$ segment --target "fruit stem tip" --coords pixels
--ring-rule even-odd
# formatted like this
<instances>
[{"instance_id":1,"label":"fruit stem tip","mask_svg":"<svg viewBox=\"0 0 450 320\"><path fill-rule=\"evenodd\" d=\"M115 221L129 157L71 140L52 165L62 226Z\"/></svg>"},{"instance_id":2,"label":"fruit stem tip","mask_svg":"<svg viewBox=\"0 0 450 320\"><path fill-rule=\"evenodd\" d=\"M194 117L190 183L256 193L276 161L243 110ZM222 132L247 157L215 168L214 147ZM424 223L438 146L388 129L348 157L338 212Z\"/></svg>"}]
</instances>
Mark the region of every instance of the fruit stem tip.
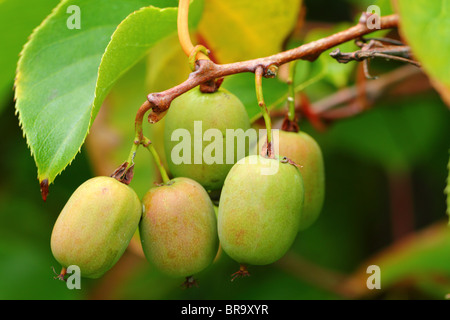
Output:
<instances>
[{"instance_id":1,"label":"fruit stem tip","mask_svg":"<svg viewBox=\"0 0 450 320\"><path fill-rule=\"evenodd\" d=\"M242 264L240 264L240 269L236 272L231 275L232 279L230 280L233 281L237 278L241 278L250 276L250 274L248 270L246 265Z\"/></svg>"},{"instance_id":2,"label":"fruit stem tip","mask_svg":"<svg viewBox=\"0 0 450 320\"><path fill-rule=\"evenodd\" d=\"M40 182L40 190L43 201L45 202L47 198L49 191L49 186L48 179L45 179Z\"/></svg>"}]
</instances>

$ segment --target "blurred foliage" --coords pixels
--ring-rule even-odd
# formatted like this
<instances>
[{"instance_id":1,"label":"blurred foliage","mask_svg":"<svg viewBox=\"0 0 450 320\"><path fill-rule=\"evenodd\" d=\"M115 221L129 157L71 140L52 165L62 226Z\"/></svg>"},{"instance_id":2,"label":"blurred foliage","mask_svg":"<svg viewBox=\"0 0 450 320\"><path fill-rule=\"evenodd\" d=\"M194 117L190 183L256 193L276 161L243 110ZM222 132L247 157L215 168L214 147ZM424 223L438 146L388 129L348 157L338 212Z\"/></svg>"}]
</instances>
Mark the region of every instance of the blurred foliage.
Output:
<instances>
[{"instance_id":1,"label":"blurred foliage","mask_svg":"<svg viewBox=\"0 0 450 320\"><path fill-rule=\"evenodd\" d=\"M447 195L447 213L449 216L450 219L450 159L449 157L448 168L448 172L449 170L447 181L447 186L445 190Z\"/></svg>"},{"instance_id":2,"label":"blurred foliage","mask_svg":"<svg viewBox=\"0 0 450 320\"><path fill-rule=\"evenodd\" d=\"M51 194L44 204L42 200L33 160L30 156L14 113L14 106L11 100L0 118L1 134L9 138L2 140L2 149L8 151L0 159L1 167L5 169L0 186L0 299L64 299L81 298L87 295L85 291L70 291L58 281L53 280L54 274L51 266L55 267L56 271L60 272L60 267L52 255L50 249L50 237L53 224L63 205L78 186L90 177L92 173L86 157L86 153L84 149L79 158L70 166L62 177L59 186L51 190ZM88 280L85 288L89 288Z\"/></svg>"},{"instance_id":3,"label":"blurred foliage","mask_svg":"<svg viewBox=\"0 0 450 320\"><path fill-rule=\"evenodd\" d=\"M326 196L322 214L314 225L299 234L289 254L278 262L268 266L250 267L251 277L230 282L230 276L240 266L220 250L214 264L197 275L200 287L186 290L180 288L183 279L170 279L156 270L142 257L137 236L120 261L103 278L96 280L82 279L82 290L68 290L63 282L55 280L52 265L59 272L60 267L52 256L50 248L50 237L53 224L68 198L81 183L95 175L107 174L125 160L134 136L134 116L147 93L166 89L182 81L188 76L189 69L176 73L187 61L174 38L161 41L143 61L124 75L111 91L104 103L81 152L51 188L46 203L41 200L35 166L19 127L11 96L2 98L5 106L0 118L3 178L0 183L0 299L320 299L345 299L350 297L377 299L443 299L450 290L449 230L447 225L445 188L449 178L450 114L438 94L431 89L383 96L368 110L356 116L331 123L325 132L319 132L305 119L301 119L300 127L318 141L323 151L326 173ZM355 83L355 63L341 66L325 54L314 63L299 61L296 83L313 102ZM330 32L344 23L352 23L371 1L319 1L305 0L306 14L304 24L320 20L332 29L315 28L287 44L301 43L321 32ZM135 177L131 183L141 197L159 178L149 153L141 147L136 158ZM251 116L257 113L253 75L242 74L226 78L223 85L241 98ZM399 240L393 235L393 201L412 208L412 223L415 230ZM283 101L287 86L282 79L264 79L264 95L269 104ZM365 272L369 264L379 264L381 268L382 290L371 293L364 285L369 275ZM404 177L411 194L407 199L395 199L397 185L392 185L392 177ZM161 127L145 124L144 129L157 148L162 148ZM370 65L372 74L381 74L398 67L398 63L381 62ZM330 278L343 280L338 289L348 289L357 295L347 295L329 284ZM155 70L168 73L159 78ZM301 86L315 77L313 82ZM0 32L12 32L3 28Z\"/></svg>"},{"instance_id":4,"label":"blurred foliage","mask_svg":"<svg viewBox=\"0 0 450 320\"><path fill-rule=\"evenodd\" d=\"M439 97L431 95L421 96L417 95L414 100L387 101L382 105L378 105L373 109L359 116L337 123L328 133L327 137L328 141L324 143L324 148L335 148L348 154L353 154L357 157L369 162L373 162L384 167L388 170L397 171L408 170L420 163L431 160L434 155L429 152L441 146L441 138L446 136L448 132L448 123L449 117L448 110L442 107Z\"/></svg>"}]
</instances>

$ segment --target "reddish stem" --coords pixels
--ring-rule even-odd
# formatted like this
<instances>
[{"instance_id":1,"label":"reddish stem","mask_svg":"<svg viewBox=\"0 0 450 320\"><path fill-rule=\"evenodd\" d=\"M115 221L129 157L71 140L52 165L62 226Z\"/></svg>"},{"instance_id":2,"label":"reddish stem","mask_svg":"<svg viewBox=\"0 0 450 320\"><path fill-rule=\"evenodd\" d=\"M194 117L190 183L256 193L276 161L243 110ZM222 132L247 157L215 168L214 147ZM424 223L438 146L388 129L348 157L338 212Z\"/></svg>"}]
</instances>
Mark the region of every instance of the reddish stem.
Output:
<instances>
[{"instance_id":1,"label":"reddish stem","mask_svg":"<svg viewBox=\"0 0 450 320\"><path fill-rule=\"evenodd\" d=\"M231 275L232 279L230 280L233 281L237 278L247 277L250 276L250 273L249 273L247 268L246 265L242 264L240 264L240 269L236 272Z\"/></svg>"}]
</instances>

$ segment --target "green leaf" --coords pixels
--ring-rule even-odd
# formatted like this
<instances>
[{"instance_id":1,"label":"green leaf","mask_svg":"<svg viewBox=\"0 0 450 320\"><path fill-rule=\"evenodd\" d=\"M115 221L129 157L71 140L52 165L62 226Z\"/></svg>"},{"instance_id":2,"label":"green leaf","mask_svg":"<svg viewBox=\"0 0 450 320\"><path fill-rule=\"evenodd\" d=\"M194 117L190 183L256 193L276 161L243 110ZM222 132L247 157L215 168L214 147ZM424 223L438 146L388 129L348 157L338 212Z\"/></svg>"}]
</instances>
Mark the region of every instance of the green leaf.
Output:
<instances>
[{"instance_id":1,"label":"green leaf","mask_svg":"<svg viewBox=\"0 0 450 320\"><path fill-rule=\"evenodd\" d=\"M423 68L430 77L434 86L441 95L444 101L450 106L450 65L448 62L448 53L450 50L450 0L436 0L432 1L422 0L411 1L405 0L398 0L398 12L400 16L400 33L411 49L416 59L421 63Z\"/></svg>"},{"instance_id":2,"label":"green leaf","mask_svg":"<svg viewBox=\"0 0 450 320\"><path fill-rule=\"evenodd\" d=\"M4 0L0 2L0 41L3 45L0 54L0 112L6 104L4 100L10 96L12 97L15 69L20 52L28 37L32 31L51 11L54 7L58 4L59 0L40 0L37 6L35 0Z\"/></svg>"},{"instance_id":3,"label":"green leaf","mask_svg":"<svg viewBox=\"0 0 450 320\"><path fill-rule=\"evenodd\" d=\"M102 102L117 79L141 59L154 44L176 30L177 8L144 7L150 5L176 5L177 1L152 0L117 0L113 2L106 0L91 1L85 0L80 1L68 0L62 2L32 35L24 49L18 65L16 85L16 105L23 131L38 168L38 180L52 183L57 175L73 160L83 144L91 124L98 112ZM68 29L65 24L69 16L66 12L68 6L74 4L79 5L81 13L81 29ZM202 1L195 1L195 12L200 13ZM133 112L137 111L139 106L134 106ZM198 21L199 14L195 14Z\"/></svg>"}]
</instances>

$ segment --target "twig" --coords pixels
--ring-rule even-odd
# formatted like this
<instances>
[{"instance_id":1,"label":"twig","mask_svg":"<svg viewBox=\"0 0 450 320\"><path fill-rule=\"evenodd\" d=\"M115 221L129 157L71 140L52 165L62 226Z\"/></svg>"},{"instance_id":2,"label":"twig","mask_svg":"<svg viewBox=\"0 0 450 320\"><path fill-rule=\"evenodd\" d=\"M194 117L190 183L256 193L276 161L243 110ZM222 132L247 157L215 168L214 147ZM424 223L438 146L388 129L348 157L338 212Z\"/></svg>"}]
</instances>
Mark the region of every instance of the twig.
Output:
<instances>
[{"instance_id":1,"label":"twig","mask_svg":"<svg viewBox=\"0 0 450 320\"><path fill-rule=\"evenodd\" d=\"M372 38L367 42L368 39L357 39L355 43L357 46L361 47L361 50L348 53L342 53L339 48L330 53L330 56L340 63L346 63L353 61L363 62L364 73L367 79L376 79L379 78L370 76L368 69L368 60L375 58L383 58L387 60L395 60L408 63L420 68L420 63L419 63L411 58L411 51L409 46L404 45L400 42L396 40L385 38ZM391 45L385 45L385 43L389 43Z\"/></svg>"},{"instance_id":2,"label":"twig","mask_svg":"<svg viewBox=\"0 0 450 320\"><path fill-rule=\"evenodd\" d=\"M348 29L332 35L274 55L267 57L227 64L216 64L208 59L202 59L197 61L198 69L190 74L189 78L181 84L162 92L149 94L147 98L149 103L144 103L139 110L137 114L136 121L142 124L142 120L137 118L142 116L151 109L148 118L149 122L154 123L158 122L164 115L173 100L180 95L197 86L208 81L234 74L246 72L255 72L257 68L262 68L264 77L269 78L275 76L277 68L281 65L299 59L313 61L323 52L333 47L351 40L359 38L374 31L368 28L365 23L360 23ZM398 26L398 15L390 15L380 18L380 25L381 29L386 29L393 28Z\"/></svg>"},{"instance_id":3,"label":"twig","mask_svg":"<svg viewBox=\"0 0 450 320\"><path fill-rule=\"evenodd\" d=\"M347 53L343 53L338 49L337 49L330 53L330 56L340 63L347 63L351 61L361 61L372 58L382 58L396 60L409 63L418 67L421 65L418 62L398 55L410 56L410 50L409 46L387 46L382 48L376 48L365 50L360 50L353 52Z\"/></svg>"}]
</instances>

